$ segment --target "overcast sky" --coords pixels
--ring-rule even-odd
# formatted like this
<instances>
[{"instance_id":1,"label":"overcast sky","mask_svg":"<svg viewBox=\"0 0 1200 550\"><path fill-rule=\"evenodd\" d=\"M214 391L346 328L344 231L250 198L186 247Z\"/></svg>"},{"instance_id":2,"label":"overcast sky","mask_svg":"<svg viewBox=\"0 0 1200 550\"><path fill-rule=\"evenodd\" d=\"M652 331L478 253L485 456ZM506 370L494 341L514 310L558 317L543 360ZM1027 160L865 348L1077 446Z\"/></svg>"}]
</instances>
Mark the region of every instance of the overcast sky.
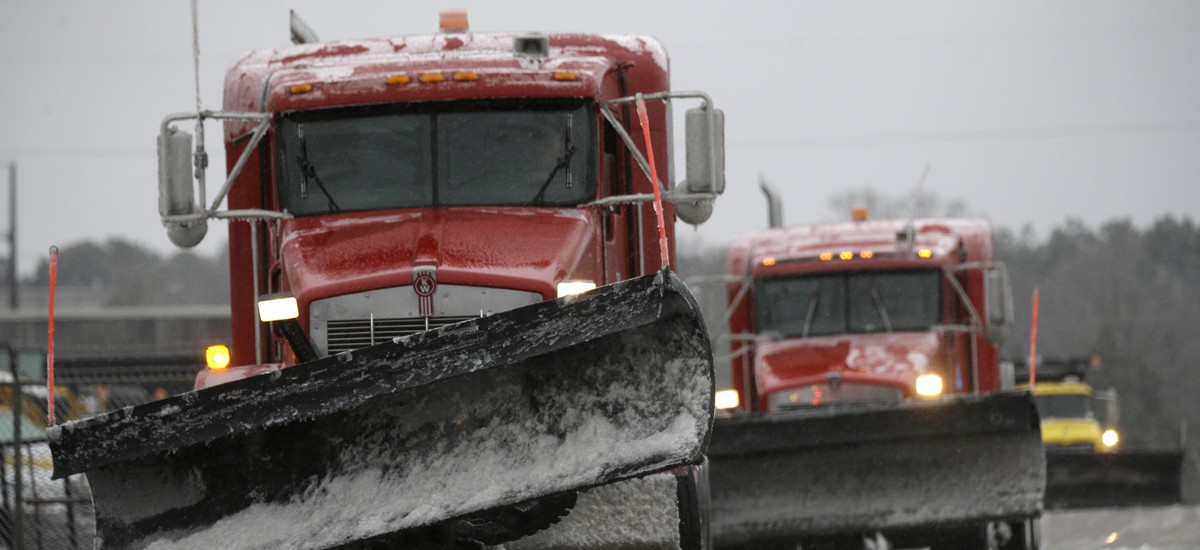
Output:
<instances>
[{"instance_id":1,"label":"overcast sky","mask_svg":"<svg viewBox=\"0 0 1200 550\"><path fill-rule=\"evenodd\" d=\"M833 220L830 196L865 186L894 196L913 191L926 163L932 166L924 188L947 200L959 200L997 226L1018 228L1029 222L1041 236L1070 216L1094 227L1107 220L1130 217L1140 227L1167 213L1200 220L1200 2L1192 1L794 1L457 1L453 3L326 1L256 2L200 1L201 97L205 108L219 108L224 71L243 51L288 46L287 10L294 7L323 40L434 32L440 7L467 7L473 31L571 31L655 35L671 55L673 88L706 90L726 113L728 187L710 222L685 237L714 243L765 226L766 208L756 183L760 172L783 191L787 223ZM0 163L18 163L19 262L27 274L50 245L121 235L166 253L173 250L157 218L155 139L163 115L195 108L188 0L68 1L45 2L0 0ZM224 230L217 221L199 251L212 254L224 243ZM0 175L0 233L8 228L7 171ZM216 167L225 166L214 130L207 145ZM212 173L209 187L219 186L220 173Z\"/></svg>"}]
</instances>

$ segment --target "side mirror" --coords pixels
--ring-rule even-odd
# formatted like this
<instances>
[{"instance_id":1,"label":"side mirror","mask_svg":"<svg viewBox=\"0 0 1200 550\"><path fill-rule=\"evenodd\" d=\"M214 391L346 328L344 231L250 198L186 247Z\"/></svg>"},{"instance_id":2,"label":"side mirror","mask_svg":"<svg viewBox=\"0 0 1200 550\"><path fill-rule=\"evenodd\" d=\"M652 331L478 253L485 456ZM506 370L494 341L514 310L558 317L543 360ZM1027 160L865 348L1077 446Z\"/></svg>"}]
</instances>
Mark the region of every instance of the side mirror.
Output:
<instances>
[{"instance_id":1,"label":"side mirror","mask_svg":"<svg viewBox=\"0 0 1200 550\"><path fill-rule=\"evenodd\" d=\"M1100 420L1103 426L1108 427L1115 426L1119 421L1119 401L1116 389L1110 388L1094 392L1094 398L1099 404L1099 413L1101 416Z\"/></svg>"},{"instance_id":2,"label":"side mirror","mask_svg":"<svg viewBox=\"0 0 1200 550\"><path fill-rule=\"evenodd\" d=\"M191 134L167 126L158 138L159 188L159 211L164 220L170 240L178 246L185 248L193 247L203 239L207 230L207 220L202 217L196 220L184 222L168 221L166 217L189 215L197 211L194 195L192 168L192 138Z\"/></svg>"},{"instance_id":3,"label":"side mirror","mask_svg":"<svg viewBox=\"0 0 1200 550\"><path fill-rule=\"evenodd\" d=\"M708 193L723 194L725 187L724 138L724 116L722 110L706 108L691 108L686 113L685 125L686 133L686 166L685 185L689 193Z\"/></svg>"},{"instance_id":4,"label":"side mirror","mask_svg":"<svg viewBox=\"0 0 1200 550\"><path fill-rule=\"evenodd\" d=\"M1002 343L1007 336L1013 319L1013 308L1012 293L1007 278L1007 274L1002 265L998 265L994 268L986 270L984 274L986 311L985 315L986 329L988 337L998 343Z\"/></svg>"},{"instance_id":5,"label":"side mirror","mask_svg":"<svg viewBox=\"0 0 1200 550\"><path fill-rule=\"evenodd\" d=\"M720 194L724 192L725 183L723 130L724 126L723 112L717 109L705 108L694 108L687 111L685 120L686 134L686 170L685 181L680 185L686 194ZM684 222L695 226L709 219L713 210L712 198L694 200L678 200L674 202L676 215Z\"/></svg>"},{"instance_id":6,"label":"side mirror","mask_svg":"<svg viewBox=\"0 0 1200 550\"><path fill-rule=\"evenodd\" d=\"M1000 387L1001 391L1008 391L1013 389L1016 385L1016 371L1014 363L1010 361L1002 361L999 366L1000 380Z\"/></svg>"}]
</instances>

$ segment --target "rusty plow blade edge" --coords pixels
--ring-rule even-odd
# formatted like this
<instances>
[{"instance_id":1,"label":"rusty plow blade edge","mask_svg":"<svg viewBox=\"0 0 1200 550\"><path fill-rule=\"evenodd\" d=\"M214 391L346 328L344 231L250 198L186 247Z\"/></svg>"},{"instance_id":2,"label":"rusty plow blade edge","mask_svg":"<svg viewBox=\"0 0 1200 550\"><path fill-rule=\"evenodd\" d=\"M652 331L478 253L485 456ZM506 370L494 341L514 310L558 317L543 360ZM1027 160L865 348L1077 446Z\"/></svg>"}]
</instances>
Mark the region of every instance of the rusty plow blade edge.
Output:
<instances>
[{"instance_id":1,"label":"rusty plow blade edge","mask_svg":"<svg viewBox=\"0 0 1200 550\"><path fill-rule=\"evenodd\" d=\"M199 547L219 543L226 549L281 546L338 547L533 499L601 485L702 460L712 421L712 354L695 300L675 276L666 271L599 288L584 295L546 302L61 426L49 434L57 476L86 472L93 491L100 548ZM267 532L287 533L288 540L267 539Z\"/></svg>"},{"instance_id":2,"label":"rusty plow blade edge","mask_svg":"<svg viewBox=\"0 0 1200 550\"><path fill-rule=\"evenodd\" d=\"M769 542L790 542L851 534L880 532L901 540L922 540L943 530L995 521L1020 521L1037 516L1041 511L1046 468L1037 415L1028 393L1009 392L896 403L868 404L778 412L717 419L709 451L713 537L718 546L748 546Z\"/></svg>"}]
</instances>

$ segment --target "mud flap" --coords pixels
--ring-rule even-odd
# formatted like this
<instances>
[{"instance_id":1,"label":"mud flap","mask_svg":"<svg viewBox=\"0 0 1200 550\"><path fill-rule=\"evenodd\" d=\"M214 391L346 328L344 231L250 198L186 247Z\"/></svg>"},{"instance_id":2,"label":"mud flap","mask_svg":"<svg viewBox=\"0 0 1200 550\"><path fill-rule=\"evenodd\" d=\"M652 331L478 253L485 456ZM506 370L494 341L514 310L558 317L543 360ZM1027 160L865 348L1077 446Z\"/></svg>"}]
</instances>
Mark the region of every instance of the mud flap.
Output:
<instances>
[{"instance_id":1,"label":"mud flap","mask_svg":"<svg viewBox=\"0 0 1200 550\"><path fill-rule=\"evenodd\" d=\"M1112 453L1068 453L1047 451L1047 474L1046 505L1047 509L1112 507L1179 505L1182 501L1181 486L1183 455L1181 451L1120 451Z\"/></svg>"},{"instance_id":2,"label":"mud flap","mask_svg":"<svg viewBox=\"0 0 1200 550\"><path fill-rule=\"evenodd\" d=\"M712 355L696 303L679 280L667 271L599 288L581 296L546 302L53 428L49 432L57 477L86 471L93 493L101 548L197 548L338 547L562 492L578 490L701 461L712 422Z\"/></svg>"},{"instance_id":3,"label":"mud flap","mask_svg":"<svg viewBox=\"0 0 1200 550\"><path fill-rule=\"evenodd\" d=\"M748 547L881 531L893 541L918 541L948 529L993 521L1015 521L1039 515L1042 506L1045 466L1038 419L1030 394L1013 392L951 397L937 400L822 408L717 418L709 451L713 540L717 547Z\"/></svg>"}]
</instances>

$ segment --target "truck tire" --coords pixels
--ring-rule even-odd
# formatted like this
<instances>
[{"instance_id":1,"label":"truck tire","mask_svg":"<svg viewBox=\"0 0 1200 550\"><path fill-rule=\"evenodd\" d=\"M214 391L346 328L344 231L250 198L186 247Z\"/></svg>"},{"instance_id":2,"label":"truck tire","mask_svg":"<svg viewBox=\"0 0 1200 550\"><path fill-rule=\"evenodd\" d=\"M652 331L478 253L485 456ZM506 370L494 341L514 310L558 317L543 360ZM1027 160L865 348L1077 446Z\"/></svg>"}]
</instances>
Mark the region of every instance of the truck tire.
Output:
<instances>
[{"instance_id":1,"label":"truck tire","mask_svg":"<svg viewBox=\"0 0 1200 550\"><path fill-rule=\"evenodd\" d=\"M1040 518L1034 518L1021 522L1009 523L1012 534L1011 539L1001 547L1001 550L1039 550L1040 546Z\"/></svg>"},{"instance_id":2,"label":"truck tire","mask_svg":"<svg viewBox=\"0 0 1200 550\"><path fill-rule=\"evenodd\" d=\"M712 547L709 529L710 513L710 498L706 465L686 467L684 475L676 474L678 508L680 517L680 550L708 550Z\"/></svg>"},{"instance_id":3,"label":"truck tire","mask_svg":"<svg viewBox=\"0 0 1200 550\"><path fill-rule=\"evenodd\" d=\"M946 533L940 537L930 546L930 550L994 550L994 529L990 523L984 525L968 527Z\"/></svg>"}]
</instances>

